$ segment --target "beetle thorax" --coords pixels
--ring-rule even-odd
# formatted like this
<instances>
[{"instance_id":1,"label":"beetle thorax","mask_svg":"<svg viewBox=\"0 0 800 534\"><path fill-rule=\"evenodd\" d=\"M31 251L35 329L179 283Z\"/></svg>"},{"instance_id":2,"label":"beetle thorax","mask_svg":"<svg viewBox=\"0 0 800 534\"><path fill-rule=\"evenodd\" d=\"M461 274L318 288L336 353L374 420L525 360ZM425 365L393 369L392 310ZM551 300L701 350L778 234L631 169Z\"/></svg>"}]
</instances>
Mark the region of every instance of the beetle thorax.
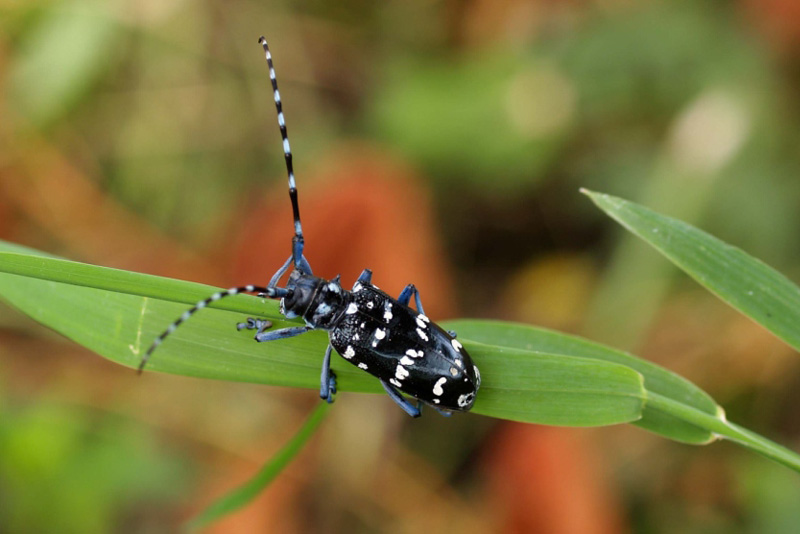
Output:
<instances>
[{"instance_id":1,"label":"beetle thorax","mask_svg":"<svg viewBox=\"0 0 800 534\"><path fill-rule=\"evenodd\" d=\"M281 312L288 318L302 317L311 328L327 329L332 328L343 314L349 301L349 291L344 290L341 286L338 276L332 280L327 280L310 275L301 273L295 269L290 276L286 288L292 290L292 295L281 299Z\"/></svg>"}]
</instances>

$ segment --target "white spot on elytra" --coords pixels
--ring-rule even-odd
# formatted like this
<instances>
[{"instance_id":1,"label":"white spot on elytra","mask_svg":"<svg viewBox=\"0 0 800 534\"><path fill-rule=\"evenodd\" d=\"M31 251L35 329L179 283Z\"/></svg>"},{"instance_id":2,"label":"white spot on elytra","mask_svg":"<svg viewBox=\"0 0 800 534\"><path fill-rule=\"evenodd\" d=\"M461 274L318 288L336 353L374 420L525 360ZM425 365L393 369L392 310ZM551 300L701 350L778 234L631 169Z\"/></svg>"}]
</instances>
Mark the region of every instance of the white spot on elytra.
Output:
<instances>
[{"instance_id":1,"label":"white spot on elytra","mask_svg":"<svg viewBox=\"0 0 800 534\"><path fill-rule=\"evenodd\" d=\"M433 399L434 404L440 404L440 399L436 398L437 399Z\"/></svg>"},{"instance_id":2,"label":"white spot on elytra","mask_svg":"<svg viewBox=\"0 0 800 534\"><path fill-rule=\"evenodd\" d=\"M416 322L419 328L424 329L427 327L427 323L421 319L421 316L417 316L416 318Z\"/></svg>"},{"instance_id":3,"label":"white spot on elytra","mask_svg":"<svg viewBox=\"0 0 800 534\"><path fill-rule=\"evenodd\" d=\"M358 364L358 367L364 370L367 370L368 368L367 364L366 364L362 362Z\"/></svg>"},{"instance_id":4,"label":"white spot on elytra","mask_svg":"<svg viewBox=\"0 0 800 534\"><path fill-rule=\"evenodd\" d=\"M456 351L460 351L463 347L460 342L455 339L453 339L452 338L451 343L453 347Z\"/></svg>"},{"instance_id":5,"label":"white spot on elytra","mask_svg":"<svg viewBox=\"0 0 800 534\"><path fill-rule=\"evenodd\" d=\"M422 350L415 351L414 349L409 349L406 351L406 355L410 356L413 358L421 358L424 354Z\"/></svg>"},{"instance_id":6,"label":"white spot on elytra","mask_svg":"<svg viewBox=\"0 0 800 534\"><path fill-rule=\"evenodd\" d=\"M474 393L467 393L469 394L464 394L459 396L457 400L458 406L462 408L467 407L474 397Z\"/></svg>"},{"instance_id":7,"label":"white spot on elytra","mask_svg":"<svg viewBox=\"0 0 800 534\"><path fill-rule=\"evenodd\" d=\"M386 330L378 328L375 332L374 334L374 338L375 338L372 343L372 347L376 347L379 341L385 338L386 336Z\"/></svg>"},{"instance_id":8,"label":"white spot on elytra","mask_svg":"<svg viewBox=\"0 0 800 534\"><path fill-rule=\"evenodd\" d=\"M430 320L427 316L423 314L419 314L418 317L418 318L427 323L431 322L430 321Z\"/></svg>"},{"instance_id":9,"label":"white spot on elytra","mask_svg":"<svg viewBox=\"0 0 800 534\"><path fill-rule=\"evenodd\" d=\"M367 308L372 309L374 308L374 302L370 301L369 300L366 304Z\"/></svg>"},{"instance_id":10,"label":"white spot on elytra","mask_svg":"<svg viewBox=\"0 0 800 534\"><path fill-rule=\"evenodd\" d=\"M460 368L463 368L463 363L461 359L460 358L455 360L456 365Z\"/></svg>"},{"instance_id":11,"label":"white spot on elytra","mask_svg":"<svg viewBox=\"0 0 800 534\"><path fill-rule=\"evenodd\" d=\"M414 365L415 361L407 356L403 356L399 362L403 365L409 366Z\"/></svg>"},{"instance_id":12,"label":"white spot on elytra","mask_svg":"<svg viewBox=\"0 0 800 534\"><path fill-rule=\"evenodd\" d=\"M451 367L450 370L450 374L454 377L456 377L458 373L458 369L454 368L456 367Z\"/></svg>"},{"instance_id":13,"label":"white spot on elytra","mask_svg":"<svg viewBox=\"0 0 800 534\"><path fill-rule=\"evenodd\" d=\"M395 375L395 376L398 380L402 380L409 376L409 371L403 367L404 366L398 364L396 368Z\"/></svg>"},{"instance_id":14,"label":"white spot on elytra","mask_svg":"<svg viewBox=\"0 0 800 534\"><path fill-rule=\"evenodd\" d=\"M429 338L423 330L419 328L417 328L416 331L420 338L422 338L424 341L428 341Z\"/></svg>"},{"instance_id":15,"label":"white spot on elytra","mask_svg":"<svg viewBox=\"0 0 800 534\"><path fill-rule=\"evenodd\" d=\"M357 305L355 303L351 302L348 307L346 311L346 314L353 314L357 313L358 309Z\"/></svg>"},{"instance_id":16,"label":"white spot on elytra","mask_svg":"<svg viewBox=\"0 0 800 534\"><path fill-rule=\"evenodd\" d=\"M391 384L397 387L402 387L402 384L394 378L390 378L389 381Z\"/></svg>"},{"instance_id":17,"label":"white spot on elytra","mask_svg":"<svg viewBox=\"0 0 800 534\"><path fill-rule=\"evenodd\" d=\"M433 388L433 394L437 396L441 396L444 392L442 387L446 382L447 381L446 377L440 377L435 384Z\"/></svg>"},{"instance_id":18,"label":"white spot on elytra","mask_svg":"<svg viewBox=\"0 0 800 534\"><path fill-rule=\"evenodd\" d=\"M347 347L343 355L343 357L347 359L351 359L355 354L355 352L352 346L347 346Z\"/></svg>"}]
</instances>

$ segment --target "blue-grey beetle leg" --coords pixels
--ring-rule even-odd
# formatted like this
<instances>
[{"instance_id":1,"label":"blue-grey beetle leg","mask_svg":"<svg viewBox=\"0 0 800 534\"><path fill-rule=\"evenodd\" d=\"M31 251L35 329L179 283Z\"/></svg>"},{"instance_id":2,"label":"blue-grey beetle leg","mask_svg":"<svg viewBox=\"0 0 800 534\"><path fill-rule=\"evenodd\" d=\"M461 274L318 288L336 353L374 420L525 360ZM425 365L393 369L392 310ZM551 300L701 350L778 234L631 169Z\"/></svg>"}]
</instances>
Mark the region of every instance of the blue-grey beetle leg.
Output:
<instances>
[{"instance_id":1,"label":"blue-grey beetle leg","mask_svg":"<svg viewBox=\"0 0 800 534\"><path fill-rule=\"evenodd\" d=\"M256 333L255 338L257 342L264 342L293 337L308 332L312 328L308 326L300 326L296 327L289 327L267 332L260 331Z\"/></svg>"},{"instance_id":2,"label":"blue-grey beetle leg","mask_svg":"<svg viewBox=\"0 0 800 534\"><path fill-rule=\"evenodd\" d=\"M419 292L416 287L412 284L408 284L399 295L398 300L402 305L408 306L412 295L414 296L416 307L419 313L424 315L424 310L422 305L420 296Z\"/></svg>"},{"instance_id":3,"label":"blue-grey beetle leg","mask_svg":"<svg viewBox=\"0 0 800 534\"><path fill-rule=\"evenodd\" d=\"M391 399L403 409L406 413L412 417L419 417L421 414L421 404L419 401L415 407L409 400L404 397L392 386L385 381L381 380L382 385Z\"/></svg>"},{"instance_id":4,"label":"blue-grey beetle leg","mask_svg":"<svg viewBox=\"0 0 800 534\"><path fill-rule=\"evenodd\" d=\"M372 275L372 271L369 269L364 269L358 278L356 282L356 284L371 284Z\"/></svg>"},{"instance_id":5,"label":"blue-grey beetle leg","mask_svg":"<svg viewBox=\"0 0 800 534\"><path fill-rule=\"evenodd\" d=\"M325 355L323 359L321 378L320 397L328 403L333 403L333 396L336 392L336 375L330 368L330 363L332 350L332 346L329 344L326 349Z\"/></svg>"}]
</instances>

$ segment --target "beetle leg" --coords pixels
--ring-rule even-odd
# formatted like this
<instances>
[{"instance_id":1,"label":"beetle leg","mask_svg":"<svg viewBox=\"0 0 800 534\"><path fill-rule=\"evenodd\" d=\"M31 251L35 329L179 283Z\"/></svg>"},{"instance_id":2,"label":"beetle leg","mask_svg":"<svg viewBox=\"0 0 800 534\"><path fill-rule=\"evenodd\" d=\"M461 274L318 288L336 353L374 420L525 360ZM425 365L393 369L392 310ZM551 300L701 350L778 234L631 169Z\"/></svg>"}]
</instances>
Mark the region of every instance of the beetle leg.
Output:
<instances>
[{"instance_id":1,"label":"beetle leg","mask_svg":"<svg viewBox=\"0 0 800 534\"><path fill-rule=\"evenodd\" d=\"M422 404L419 401L415 407L408 399L407 399L399 393L399 391L385 381L381 380L381 383L389 396L395 403L409 415L416 418L420 416Z\"/></svg>"},{"instance_id":2,"label":"beetle leg","mask_svg":"<svg viewBox=\"0 0 800 534\"><path fill-rule=\"evenodd\" d=\"M255 336L256 341L260 342L264 342L287 338L299 335L311 330L311 327L307 326L300 326L296 327L289 327L267 332L263 331L258 331Z\"/></svg>"},{"instance_id":3,"label":"beetle leg","mask_svg":"<svg viewBox=\"0 0 800 534\"><path fill-rule=\"evenodd\" d=\"M328 403L333 403L333 396L336 392L336 375L330 368L330 362L332 350L332 346L329 344L326 349L321 372L321 378L320 397Z\"/></svg>"},{"instance_id":4,"label":"beetle leg","mask_svg":"<svg viewBox=\"0 0 800 534\"><path fill-rule=\"evenodd\" d=\"M272 326L272 322L264 319L259 319L248 317L244 323L237 323L237 330L248 329L250 330L255 329L261 332Z\"/></svg>"},{"instance_id":5,"label":"beetle leg","mask_svg":"<svg viewBox=\"0 0 800 534\"><path fill-rule=\"evenodd\" d=\"M358 278L356 284L371 284L372 272L370 269L364 269Z\"/></svg>"},{"instance_id":6,"label":"beetle leg","mask_svg":"<svg viewBox=\"0 0 800 534\"><path fill-rule=\"evenodd\" d=\"M416 287L412 284L408 284L403 290L399 296L398 301L407 307L413 294L417 310L421 314L425 314L423 309L419 292Z\"/></svg>"},{"instance_id":7,"label":"beetle leg","mask_svg":"<svg viewBox=\"0 0 800 534\"><path fill-rule=\"evenodd\" d=\"M276 272L271 279L267 287L275 287L278 281L281 277L287 270L292 260L292 256L290 256L282 266Z\"/></svg>"}]
</instances>

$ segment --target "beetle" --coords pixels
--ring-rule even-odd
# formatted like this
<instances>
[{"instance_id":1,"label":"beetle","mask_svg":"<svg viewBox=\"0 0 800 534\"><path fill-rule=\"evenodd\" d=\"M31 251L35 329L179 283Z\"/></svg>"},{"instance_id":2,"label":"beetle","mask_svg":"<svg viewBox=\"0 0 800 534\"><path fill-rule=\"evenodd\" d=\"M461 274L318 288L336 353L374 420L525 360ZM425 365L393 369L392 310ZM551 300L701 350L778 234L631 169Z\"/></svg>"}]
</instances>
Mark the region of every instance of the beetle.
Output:
<instances>
[{"instance_id":1,"label":"beetle","mask_svg":"<svg viewBox=\"0 0 800 534\"><path fill-rule=\"evenodd\" d=\"M255 341L265 342L292 337L317 329L328 331L329 341L322 362L320 397L330 403L336 391L336 376L329 366L333 350L350 363L378 378L391 399L412 417L419 417L423 403L429 404L445 415L453 411L467 411L473 406L481 380L479 370L453 332L446 332L425 315L419 292L413 284L407 285L396 299L372 284L372 272L368 269L362 271L351 291L342 288L339 275L330 280L315 276L304 254L304 243L292 157L273 61L266 39L262 36L259 40L266 57L282 141L293 213L294 231L290 256L274 274L266 287L251 285L235 287L215 293L186 311L152 342L137 368L140 374L155 350L172 332L199 310L220 299L241 293L255 293L269 298L280 299L280 312L287 318L303 318L304 325L271 330L271 323L265 319L248 318L245 322L237 324L238 329L255 330ZM291 267L285 287L277 284ZM418 400L414 405L402 392ZM416 310L409 307L413 296Z\"/></svg>"}]
</instances>

